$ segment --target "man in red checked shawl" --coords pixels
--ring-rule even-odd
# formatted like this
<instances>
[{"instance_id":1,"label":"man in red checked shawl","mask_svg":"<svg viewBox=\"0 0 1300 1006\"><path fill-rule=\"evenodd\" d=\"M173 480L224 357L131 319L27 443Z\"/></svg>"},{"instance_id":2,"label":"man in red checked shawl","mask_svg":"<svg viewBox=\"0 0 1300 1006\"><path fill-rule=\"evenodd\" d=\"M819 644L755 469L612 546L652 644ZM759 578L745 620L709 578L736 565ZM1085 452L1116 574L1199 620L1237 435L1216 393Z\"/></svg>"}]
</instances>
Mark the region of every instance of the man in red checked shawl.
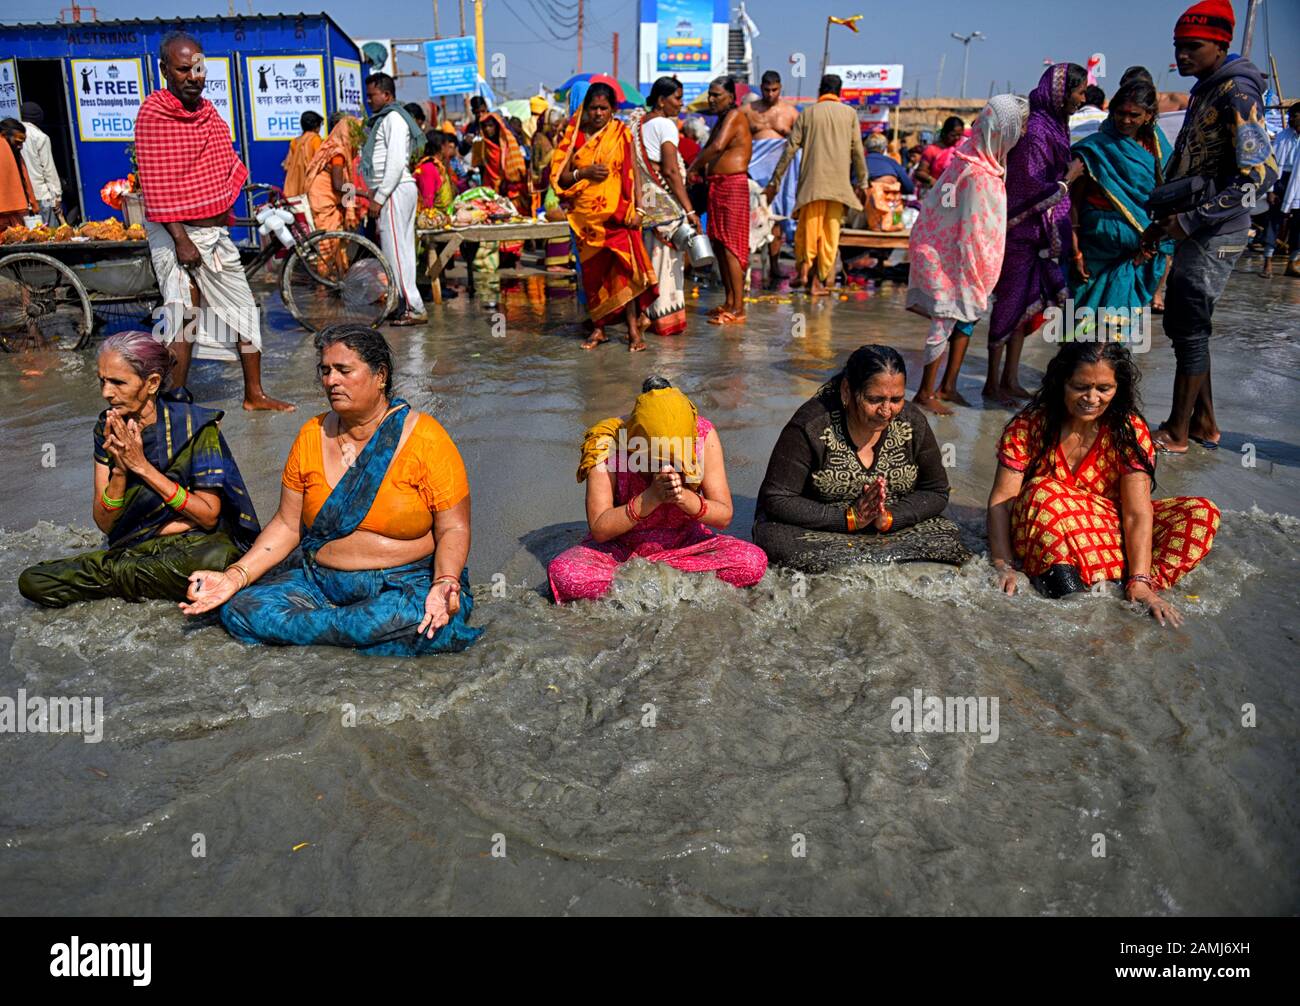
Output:
<instances>
[{"instance_id":1,"label":"man in red checked shawl","mask_svg":"<svg viewBox=\"0 0 1300 1006\"><path fill-rule=\"evenodd\" d=\"M233 360L237 343L244 376L244 409L290 411L295 407L267 396L261 384L261 341L259 311L225 223L249 172L234 152L227 124L213 105L202 96L207 74L201 44L185 32L170 32L161 40L160 62L167 89L152 92L141 105L135 124L136 157L146 210L146 229L152 262L165 305L161 336L171 345L178 361L172 375L173 388L186 385L191 356Z\"/></svg>"}]
</instances>

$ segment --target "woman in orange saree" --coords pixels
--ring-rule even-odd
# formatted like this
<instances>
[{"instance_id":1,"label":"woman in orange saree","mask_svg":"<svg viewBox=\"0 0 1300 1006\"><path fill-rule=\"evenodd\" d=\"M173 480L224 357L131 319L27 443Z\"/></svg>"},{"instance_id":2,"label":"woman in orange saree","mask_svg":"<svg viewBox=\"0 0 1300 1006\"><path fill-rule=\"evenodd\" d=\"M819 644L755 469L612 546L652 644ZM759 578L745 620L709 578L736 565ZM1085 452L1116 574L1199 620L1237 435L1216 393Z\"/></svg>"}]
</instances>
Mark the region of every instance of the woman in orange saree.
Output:
<instances>
[{"instance_id":1,"label":"woman in orange saree","mask_svg":"<svg viewBox=\"0 0 1300 1006\"><path fill-rule=\"evenodd\" d=\"M473 147L472 164L482 170L482 184L502 194L512 202L520 215L527 217L532 215L531 194L529 186L529 170L518 140L498 113L490 113L481 120L480 137ZM502 255L518 256L523 250L523 241L499 242L498 249Z\"/></svg>"},{"instance_id":2,"label":"woman in orange saree","mask_svg":"<svg viewBox=\"0 0 1300 1006\"><path fill-rule=\"evenodd\" d=\"M589 350L608 340L603 328L622 317L628 325L629 352L645 350L640 317L657 298L655 275L641 233L641 217L636 205L632 134L626 125L612 118L616 100L612 87L598 82L591 85L584 100L582 113L571 120L552 158L551 177L577 241L582 285L594 331L582 347Z\"/></svg>"},{"instance_id":3,"label":"woman in orange saree","mask_svg":"<svg viewBox=\"0 0 1300 1006\"><path fill-rule=\"evenodd\" d=\"M336 112L331 118L332 125L328 138L323 142L307 167L305 178L305 187L315 228L323 230L352 230L357 226L359 215L355 200L348 198L352 179L351 166L358 149L356 138L358 122L353 117ZM321 241L320 250L326 263L332 263L337 275L347 270L348 264L343 258L344 252L337 241Z\"/></svg>"},{"instance_id":4,"label":"woman in orange saree","mask_svg":"<svg viewBox=\"0 0 1300 1006\"><path fill-rule=\"evenodd\" d=\"M531 199L528 167L517 139L497 113L491 113L481 121L481 142L474 145L473 165L482 169L482 184L509 198L522 216L531 216Z\"/></svg>"}]
</instances>

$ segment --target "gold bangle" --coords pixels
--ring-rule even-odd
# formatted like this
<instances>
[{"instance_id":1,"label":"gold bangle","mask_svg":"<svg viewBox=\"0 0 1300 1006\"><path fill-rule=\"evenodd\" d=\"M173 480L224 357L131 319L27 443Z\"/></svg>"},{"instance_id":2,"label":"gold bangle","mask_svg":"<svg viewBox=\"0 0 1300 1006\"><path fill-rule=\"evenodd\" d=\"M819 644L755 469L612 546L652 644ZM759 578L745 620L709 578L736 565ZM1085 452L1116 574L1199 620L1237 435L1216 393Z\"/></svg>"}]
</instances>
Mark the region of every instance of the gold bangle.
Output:
<instances>
[{"instance_id":1,"label":"gold bangle","mask_svg":"<svg viewBox=\"0 0 1300 1006\"><path fill-rule=\"evenodd\" d=\"M247 570L238 562L227 567L225 572L229 573L233 570L237 570L242 574L243 580L239 589L246 588L251 578Z\"/></svg>"},{"instance_id":2,"label":"gold bangle","mask_svg":"<svg viewBox=\"0 0 1300 1006\"><path fill-rule=\"evenodd\" d=\"M881 514L886 519L883 527L878 525L877 528L878 533L886 533L892 528L893 522L893 515L886 509L882 508Z\"/></svg>"},{"instance_id":3,"label":"gold bangle","mask_svg":"<svg viewBox=\"0 0 1300 1006\"><path fill-rule=\"evenodd\" d=\"M846 521L849 532L856 532L858 529L858 525L854 507L850 506L846 511Z\"/></svg>"}]
</instances>

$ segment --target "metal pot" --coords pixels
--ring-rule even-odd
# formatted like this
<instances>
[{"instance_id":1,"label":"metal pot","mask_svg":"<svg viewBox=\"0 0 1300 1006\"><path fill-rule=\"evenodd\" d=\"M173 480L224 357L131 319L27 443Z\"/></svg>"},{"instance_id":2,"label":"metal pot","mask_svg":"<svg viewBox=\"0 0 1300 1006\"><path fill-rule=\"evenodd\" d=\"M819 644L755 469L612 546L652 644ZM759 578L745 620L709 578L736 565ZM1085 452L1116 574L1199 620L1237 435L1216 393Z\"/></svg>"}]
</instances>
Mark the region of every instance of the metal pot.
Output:
<instances>
[{"instance_id":1,"label":"metal pot","mask_svg":"<svg viewBox=\"0 0 1300 1006\"><path fill-rule=\"evenodd\" d=\"M680 252L685 252L689 246L696 233L687 219L683 218L670 236L670 243Z\"/></svg>"},{"instance_id":2,"label":"metal pot","mask_svg":"<svg viewBox=\"0 0 1300 1006\"><path fill-rule=\"evenodd\" d=\"M690 241L686 254L692 266L698 268L711 267L716 261L716 257L710 241L707 235L703 233L697 233Z\"/></svg>"}]
</instances>

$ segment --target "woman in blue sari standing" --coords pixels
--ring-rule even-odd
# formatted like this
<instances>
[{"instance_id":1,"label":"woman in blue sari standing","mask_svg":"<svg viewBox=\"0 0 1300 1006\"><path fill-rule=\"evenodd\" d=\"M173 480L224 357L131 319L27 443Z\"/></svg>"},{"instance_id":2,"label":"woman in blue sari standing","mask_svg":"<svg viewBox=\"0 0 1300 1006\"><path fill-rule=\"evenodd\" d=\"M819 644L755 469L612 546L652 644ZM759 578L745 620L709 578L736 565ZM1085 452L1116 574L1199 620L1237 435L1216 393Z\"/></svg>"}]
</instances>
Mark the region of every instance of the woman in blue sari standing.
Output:
<instances>
[{"instance_id":1,"label":"woman in blue sari standing","mask_svg":"<svg viewBox=\"0 0 1300 1006\"><path fill-rule=\"evenodd\" d=\"M317 335L318 370L331 410L308 421L299 432L285 465L278 512L242 559L220 571L201 570L191 575L185 613L194 616L221 606L222 622L233 636L246 643L344 646L372 655L409 656L465 649L483 632L468 625L473 604L466 567L470 544L470 496L464 465L452 439L433 417L417 412L392 392L394 366L390 348L380 333L358 324L328 327ZM300 546L301 565L267 580L258 582Z\"/></svg>"},{"instance_id":2,"label":"woman in blue sari standing","mask_svg":"<svg viewBox=\"0 0 1300 1006\"><path fill-rule=\"evenodd\" d=\"M102 343L96 360L101 394L107 405L94 430L94 490L92 520L107 537L105 549L39 563L19 575L19 591L26 599L46 607L61 608L78 601L117 597L133 602L152 599L179 601L186 596L189 574L196 568L235 561L261 529L238 467L219 428L222 412L193 405L184 389L168 392L168 379L176 360L169 348L148 332L132 331L113 335Z\"/></svg>"},{"instance_id":3,"label":"woman in blue sari standing","mask_svg":"<svg viewBox=\"0 0 1300 1006\"><path fill-rule=\"evenodd\" d=\"M1154 255L1142 249L1140 238L1150 219L1144 206L1153 189L1163 182L1170 150L1157 124L1157 95L1149 74L1132 74L1111 99L1108 116L1097 131L1073 145L1073 156L1083 163L1084 171L1070 188L1074 235L1072 296L1077 310L1086 307L1095 311L1095 322L1112 334L1127 331L1149 308L1174 246L1167 238Z\"/></svg>"}]
</instances>

